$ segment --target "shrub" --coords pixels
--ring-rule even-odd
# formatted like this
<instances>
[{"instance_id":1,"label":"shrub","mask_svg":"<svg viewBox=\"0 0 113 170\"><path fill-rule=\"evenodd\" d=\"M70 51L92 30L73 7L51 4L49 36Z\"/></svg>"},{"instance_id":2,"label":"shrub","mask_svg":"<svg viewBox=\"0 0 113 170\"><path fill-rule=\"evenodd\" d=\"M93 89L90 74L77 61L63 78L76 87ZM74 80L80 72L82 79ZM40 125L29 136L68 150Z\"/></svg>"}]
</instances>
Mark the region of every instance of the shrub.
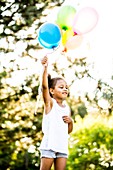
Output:
<instances>
[{"instance_id":1,"label":"shrub","mask_svg":"<svg viewBox=\"0 0 113 170\"><path fill-rule=\"evenodd\" d=\"M113 168L113 129L112 124L113 120L113 116L109 117L110 118L101 116L100 115L96 117L91 115L88 115L83 119L79 117L76 120L76 124L74 125L74 129L72 134L71 135L69 143L69 157L67 163L67 170L112 170Z\"/></svg>"}]
</instances>

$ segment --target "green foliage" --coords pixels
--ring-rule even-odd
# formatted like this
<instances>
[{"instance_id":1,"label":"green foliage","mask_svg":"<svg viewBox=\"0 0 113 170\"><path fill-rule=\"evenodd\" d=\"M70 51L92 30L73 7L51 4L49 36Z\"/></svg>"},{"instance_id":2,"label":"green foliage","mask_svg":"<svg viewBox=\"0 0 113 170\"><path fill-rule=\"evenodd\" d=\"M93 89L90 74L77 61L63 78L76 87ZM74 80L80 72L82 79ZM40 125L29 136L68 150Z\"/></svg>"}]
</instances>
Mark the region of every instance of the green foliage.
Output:
<instances>
[{"instance_id":1,"label":"green foliage","mask_svg":"<svg viewBox=\"0 0 113 170\"><path fill-rule=\"evenodd\" d=\"M78 113L83 119L87 113L87 110L84 103L81 103L79 107L78 105Z\"/></svg>"},{"instance_id":2,"label":"green foliage","mask_svg":"<svg viewBox=\"0 0 113 170\"><path fill-rule=\"evenodd\" d=\"M113 128L112 126L113 116L108 118L100 116L87 115L85 118L81 120L81 118L76 118L76 122L77 121L74 128L74 131L70 139L69 158L67 164L67 170L75 170L73 169L80 170L109 170L113 169Z\"/></svg>"},{"instance_id":3,"label":"green foliage","mask_svg":"<svg viewBox=\"0 0 113 170\"><path fill-rule=\"evenodd\" d=\"M37 115L30 114L29 116L22 113L19 113L14 116L14 114L11 115L6 113L3 113L1 116L1 122L0 120L1 125L0 130L1 128L0 139L0 169L4 170L8 169L13 170L25 169L29 170L33 169L34 170L38 168L40 164L40 156L39 149L40 142L42 138L41 130L41 126L42 114L38 113L37 114ZM10 117L7 118L5 117L6 115Z\"/></svg>"},{"instance_id":4,"label":"green foliage","mask_svg":"<svg viewBox=\"0 0 113 170\"><path fill-rule=\"evenodd\" d=\"M36 103L36 98L38 94L38 86L40 85L35 84L34 86L32 77L26 78L24 85L18 86L12 86L8 84L7 83L7 78L10 78L11 74L10 72L6 72L4 68L3 72L1 72L0 76L1 80L0 93L1 91L0 100L0 169L3 170L17 170L21 169L25 170L34 170L38 168L39 168L40 162L40 155L38 147L39 149L40 142L42 138L41 125L43 109L42 102L39 107L36 114L34 114Z\"/></svg>"}]
</instances>

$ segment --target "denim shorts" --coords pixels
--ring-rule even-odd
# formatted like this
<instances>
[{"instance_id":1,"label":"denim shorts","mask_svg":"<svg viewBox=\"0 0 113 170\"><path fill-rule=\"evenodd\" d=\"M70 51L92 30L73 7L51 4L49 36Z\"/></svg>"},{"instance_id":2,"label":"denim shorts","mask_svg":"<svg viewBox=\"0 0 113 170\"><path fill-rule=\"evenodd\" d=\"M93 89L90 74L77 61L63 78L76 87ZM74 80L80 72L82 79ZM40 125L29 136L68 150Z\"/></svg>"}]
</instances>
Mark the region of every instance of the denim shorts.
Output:
<instances>
[{"instance_id":1,"label":"denim shorts","mask_svg":"<svg viewBox=\"0 0 113 170\"><path fill-rule=\"evenodd\" d=\"M68 155L64 153L56 152L52 150L40 150L41 154L41 158L45 157L48 158L57 158L61 157L64 158L68 158Z\"/></svg>"}]
</instances>

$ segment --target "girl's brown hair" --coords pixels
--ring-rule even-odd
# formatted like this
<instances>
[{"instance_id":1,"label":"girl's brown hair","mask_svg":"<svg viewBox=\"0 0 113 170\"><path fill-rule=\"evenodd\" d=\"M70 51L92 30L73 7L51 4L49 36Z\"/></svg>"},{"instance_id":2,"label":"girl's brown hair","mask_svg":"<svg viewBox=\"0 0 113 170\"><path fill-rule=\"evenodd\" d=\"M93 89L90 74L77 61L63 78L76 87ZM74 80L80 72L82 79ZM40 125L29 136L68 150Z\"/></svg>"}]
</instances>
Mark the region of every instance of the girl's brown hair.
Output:
<instances>
[{"instance_id":1,"label":"girl's brown hair","mask_svg":"<svg viewBox=\"0 0 113 170\"><path fill-rule=\"evenodd\" d=\"M65 80L63 78L59 77L51 78L51 76L52 75L48 74L48 85L50 90L50 88L54 89L56 84L58 80ZM50 92L50 96L53 97L51 93Z\"/></svg>"}]
</instances>

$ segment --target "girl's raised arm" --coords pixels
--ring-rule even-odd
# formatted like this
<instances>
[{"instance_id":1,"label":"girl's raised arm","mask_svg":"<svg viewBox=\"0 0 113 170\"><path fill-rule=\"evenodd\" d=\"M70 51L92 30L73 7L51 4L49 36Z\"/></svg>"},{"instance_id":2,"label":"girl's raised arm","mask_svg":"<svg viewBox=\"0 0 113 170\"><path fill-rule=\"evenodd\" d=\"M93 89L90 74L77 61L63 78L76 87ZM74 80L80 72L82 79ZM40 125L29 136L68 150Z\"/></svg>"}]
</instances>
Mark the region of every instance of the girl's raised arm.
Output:
<instances>
[{"instance_id":1,"label":"girl's raised arm","mask_svg":"<svg viewBox=\"0 0 113 170\"><path fill-rule=\"evenodd\" d=\"M49 92L48 79L48 70L47 72L48 64L48 59L46 55L41 61L42 64L44 68L43 67L42 81L42 93L44 101L45 107L45 112L47 113L51 110L52 104L52 100Z\"/></svg>"}]
</instances>

